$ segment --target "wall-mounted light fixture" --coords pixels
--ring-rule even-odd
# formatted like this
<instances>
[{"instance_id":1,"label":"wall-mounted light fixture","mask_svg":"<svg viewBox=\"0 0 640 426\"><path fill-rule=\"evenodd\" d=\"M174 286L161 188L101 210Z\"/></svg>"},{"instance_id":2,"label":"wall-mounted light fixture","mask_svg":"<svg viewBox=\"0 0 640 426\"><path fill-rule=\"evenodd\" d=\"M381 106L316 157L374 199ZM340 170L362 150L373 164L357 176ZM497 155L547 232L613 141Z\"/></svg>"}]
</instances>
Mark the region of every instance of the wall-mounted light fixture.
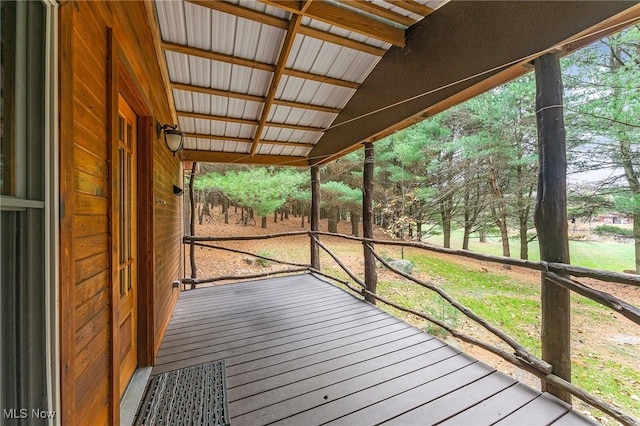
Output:
<instances>
[{"instance_id":1,"label":"wall-mounted light fixture","mask_svg":"<svg viewBox=\"0 0 640 426\"><path fill-rule=\"evenodd\" d=\"M181 196L183 193L183 189L175 185L173 185L173 194L177 196Z\"/></svg>"},{"instance_id":2,"label":"wall-mounted light fixture","mask_svg":"<svg viewBox=\"0 0 640 426\"><path fill-rule=\"evenodd\" d=\"M164 132L164 137L165 143L168 149L172 152L173 156L182 149L183 145L183 141L184 133L177 129L178 125L170 125L166 124L161 126L159 122L156 122L156 130L158 139Z\"/></svg>"}]
</instances>

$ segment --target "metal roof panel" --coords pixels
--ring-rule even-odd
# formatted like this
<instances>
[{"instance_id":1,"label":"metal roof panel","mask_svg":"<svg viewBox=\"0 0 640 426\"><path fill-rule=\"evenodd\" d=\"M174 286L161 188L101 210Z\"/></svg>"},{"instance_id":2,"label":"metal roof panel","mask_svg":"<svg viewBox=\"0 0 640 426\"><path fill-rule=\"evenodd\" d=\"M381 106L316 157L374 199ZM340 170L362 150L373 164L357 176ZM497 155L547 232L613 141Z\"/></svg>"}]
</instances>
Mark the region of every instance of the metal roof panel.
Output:
<instances>
[{"instance_id":1,"label":"metal roof panel","mask_svg":"<svg viewBox=\"0 0 640 426\"><path fill-rule=\"evenodd\" d=\"M184 31L187 35L187 45L203 49L211 49L212 29L217 27L211 25L211 19L212 11L207 8L187 2L183 4L185 17L184 22L185 27Z\"/></svg>"},{"instance_id":2,"label":"metal roof panel","mask_svg":"<svg viewBox=\"0 0 640 426\"><path fill-rule=\"evenodd\" d=\"M163 40L183 44L187 44L186 22L183 4L181 1L156 1L155 4L157 13L158 22Z\"/></svg>"},{"instance_id":3,"label":"metal roof panel","mask_svg":"<svg viewBox=\"0 0 640 426\"><path fill-rule=\"evenodd\" d=\"M215 11L203 11L203 13L211 13L212 19L212 30L210 34L210 40L208 41L206 49L217 52L232 55L235 37L238 18L232 15Z\"/></svg>"},{"instance_id":4,"label":"metal roof panel","mask_svg":"<svg viewBox=\"0 0 640 426\"><path fill-rule=\"evenodd\" d=\"M190 84L191 82L191 77L188 59L186 55L169 51L165 51L165 56L169 77L172 82L176 82Z\"/></svg>"}]
</instances>

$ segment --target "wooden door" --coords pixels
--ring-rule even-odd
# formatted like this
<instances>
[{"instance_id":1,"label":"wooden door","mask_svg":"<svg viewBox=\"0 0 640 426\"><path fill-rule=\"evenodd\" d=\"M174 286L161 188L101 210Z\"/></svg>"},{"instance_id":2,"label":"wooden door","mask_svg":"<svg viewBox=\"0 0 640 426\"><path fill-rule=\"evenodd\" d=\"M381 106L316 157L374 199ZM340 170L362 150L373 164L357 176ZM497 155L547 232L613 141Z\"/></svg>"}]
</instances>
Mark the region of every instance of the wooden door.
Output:
<instances>
[{"instance_id":1,"label":"wooden door","mask_svg":"<svg viewBox=\"0 0 640 426\"><path fill-rule=\"evenodd\" d=\"M120 380L120 393L122 397L138 363L137 352L137 266L136 227L137 220L136 201L136 139L137 131L136 127L137 119L136 114L123 98L119 95L118 118L118 142L117 156L114 160L114 178L116 182L116 188L113 195L116 199L116 211L114 215L114 230L113 235L117 261L114 267L114 281L119 296L117 309L116 324L118 336L117 341L119 358Z\"/></svg>"}]
</instances>

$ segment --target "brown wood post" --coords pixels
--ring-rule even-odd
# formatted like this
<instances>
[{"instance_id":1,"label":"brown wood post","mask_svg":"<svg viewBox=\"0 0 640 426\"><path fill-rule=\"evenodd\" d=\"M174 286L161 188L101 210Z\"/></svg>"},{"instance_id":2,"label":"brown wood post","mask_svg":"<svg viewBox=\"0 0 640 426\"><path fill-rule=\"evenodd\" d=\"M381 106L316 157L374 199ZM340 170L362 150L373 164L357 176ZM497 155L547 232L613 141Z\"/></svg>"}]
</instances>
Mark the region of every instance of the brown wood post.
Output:
<instances>
[{"instance_id":1,"label":"brown wood post","mask_svg":"<svg viewBox=\"0 0 640 426\"><path fill-rule=\"evenodd\" d=\"M363 207L362 211L363 227L363 237L371 239L374 238L373 231L374 218L373 211L373 184L375 161L375 155L372 143L365 143L365 153L363 169ZM377 275L374 256L367 246L364 246L364 262L365 282L367 289L372 293L376 294L377 280ZM377 304L375 298L370 295L365 295L365 300L373 304Z\"/></svg>"},{"instance_id":2,"label":"brown wood post","mask_svg":"<svg viewBox=\"0 0 640 426\"><path fill-rule=\"evenodd\" d=\"M538 132L539 156L539 165L537 199L534 216L534 220L538 235L541 260L552 262L570 263L568 241L566 188L566 146L563 113L563 85L558 55L546 54L535 60L535 69L537 93L536 100L536 113ZM571 378L570 334L570 291L545 278L543 273L541 281L542 325L541 338L543 359L552 365L554 374L570 382ZM542 386L544 390L571 404L571 395L543 381Z\"/></svg>"},{"instance_id":3,"label":"brown wood post","mask_svg":"<svg viewBox=\"0 0 640 426\"><path fill-rule=\"evenodd\" d=\"M195 202L194 191L193 189L197 164L196 162L193 162L191 172L189 184L190 210L190 235L195 237ZM195 246L192 240L190 243L190 256L191 278L196 280L197 276L197 267L195 257ZM192 289L196 288L196 284L191 284Z\"/></svg>"},{"instance_id":4,"label":"brown wood post","mask_svg":"<svg viewBox=\"0 0 640 426\"><path fill-rule=\"evenodd\" d=\"M321 201L319 167L317 166L311 166L311 208L310 227L312 232L316 232L320 230L320 205ZM311 251L310 258L312 267L317 270L321 270L319 247L312 238L310 247Z\"/></svg>"}]
</instances>

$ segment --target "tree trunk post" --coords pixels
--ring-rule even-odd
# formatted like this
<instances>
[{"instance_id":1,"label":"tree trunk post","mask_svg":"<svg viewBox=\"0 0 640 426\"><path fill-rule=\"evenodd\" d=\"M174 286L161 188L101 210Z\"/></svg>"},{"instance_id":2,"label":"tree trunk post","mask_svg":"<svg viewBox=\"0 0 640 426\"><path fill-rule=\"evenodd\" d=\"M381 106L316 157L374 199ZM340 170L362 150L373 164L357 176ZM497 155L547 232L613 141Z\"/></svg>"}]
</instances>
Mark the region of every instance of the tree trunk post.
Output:
<instances>
[{"instance_id":1,"label":"tree trunk post","mask_svg":"<svg viewBox=\"0 0 640 426\"><path fill-rule=\"evenodd\" d=\"M190 212L190 232L191 236L195 236L195 208L194 185L195 175L197 167L197 163L193 161L191 172L189 184ZM190 257L191 279L197 279L197 268L195 256L195 246L193 240L190 243ZM192 289L196 288L196 284L191 284Z\"/></svg>"},{"instance_id":2,"label":"tree trunk post","mask_svg":"<svg viewBox=\"0 0 640 426\"><path fill-rule=\"evenodd\" d=\"M321 200L319 166L311 166L311 206L310 210L311 214L310 221L310 228L312 232L318 232L320 229L320 208ZM311 266L318 271L321 269L319 247L312 238L311 240L310 253Z\"/></svg>"},{"instance_id":3,"label":"tree trunk post","mask_svg":"<svg viewBox=\"0 0 640 426\"><path fill-rule=\"evenodd\" d=\"M373 222L374 218L373 211L373 186L375 162L375 156L373 144L369 142L364 144L365 150L363 177L363 207L362 211L363 227L363 237L370 239L374 238L373 231ZM375 294L377 285L377 275L374 255L366 245L364 248L364 261L365 283L369 291ZM365 300L375 305L377 300L370 295L365 295Z\"/></svg>"},{"instance_id":4,"label":"tree trunk post","mask_svg":"<svg viewBox=\"0 0 640 426\"><path fill-rule=\"evenodd\" d=\"M538 131L539 157L539 166L537 200L534 216L535 225L538 233L541 260L552 262L570 263L569 255L566 204L566 145L563 112L563 88L559 58L553 54L546 54L535 60L535 69L537 93L536 100L536 115ZM553 374L571 382L570 332L570 291L550 281L543 275L541 280L542 290L542 327L541 338L543 359L553 365ZM544 390L571 404L571 394L544 382L542 384Z\"/></svg>"},{"instance_id":5,"label":"tree trunk post","mask_svg":"<svg viewBox=\"0 0 640 426\"><path fill-rule=\"evenodd\" d=\"M359 237L359 215L357 211L352 211L350 212L350 216L352 228L352 235L356 237Z\"/></svg>"}]
</instances>

